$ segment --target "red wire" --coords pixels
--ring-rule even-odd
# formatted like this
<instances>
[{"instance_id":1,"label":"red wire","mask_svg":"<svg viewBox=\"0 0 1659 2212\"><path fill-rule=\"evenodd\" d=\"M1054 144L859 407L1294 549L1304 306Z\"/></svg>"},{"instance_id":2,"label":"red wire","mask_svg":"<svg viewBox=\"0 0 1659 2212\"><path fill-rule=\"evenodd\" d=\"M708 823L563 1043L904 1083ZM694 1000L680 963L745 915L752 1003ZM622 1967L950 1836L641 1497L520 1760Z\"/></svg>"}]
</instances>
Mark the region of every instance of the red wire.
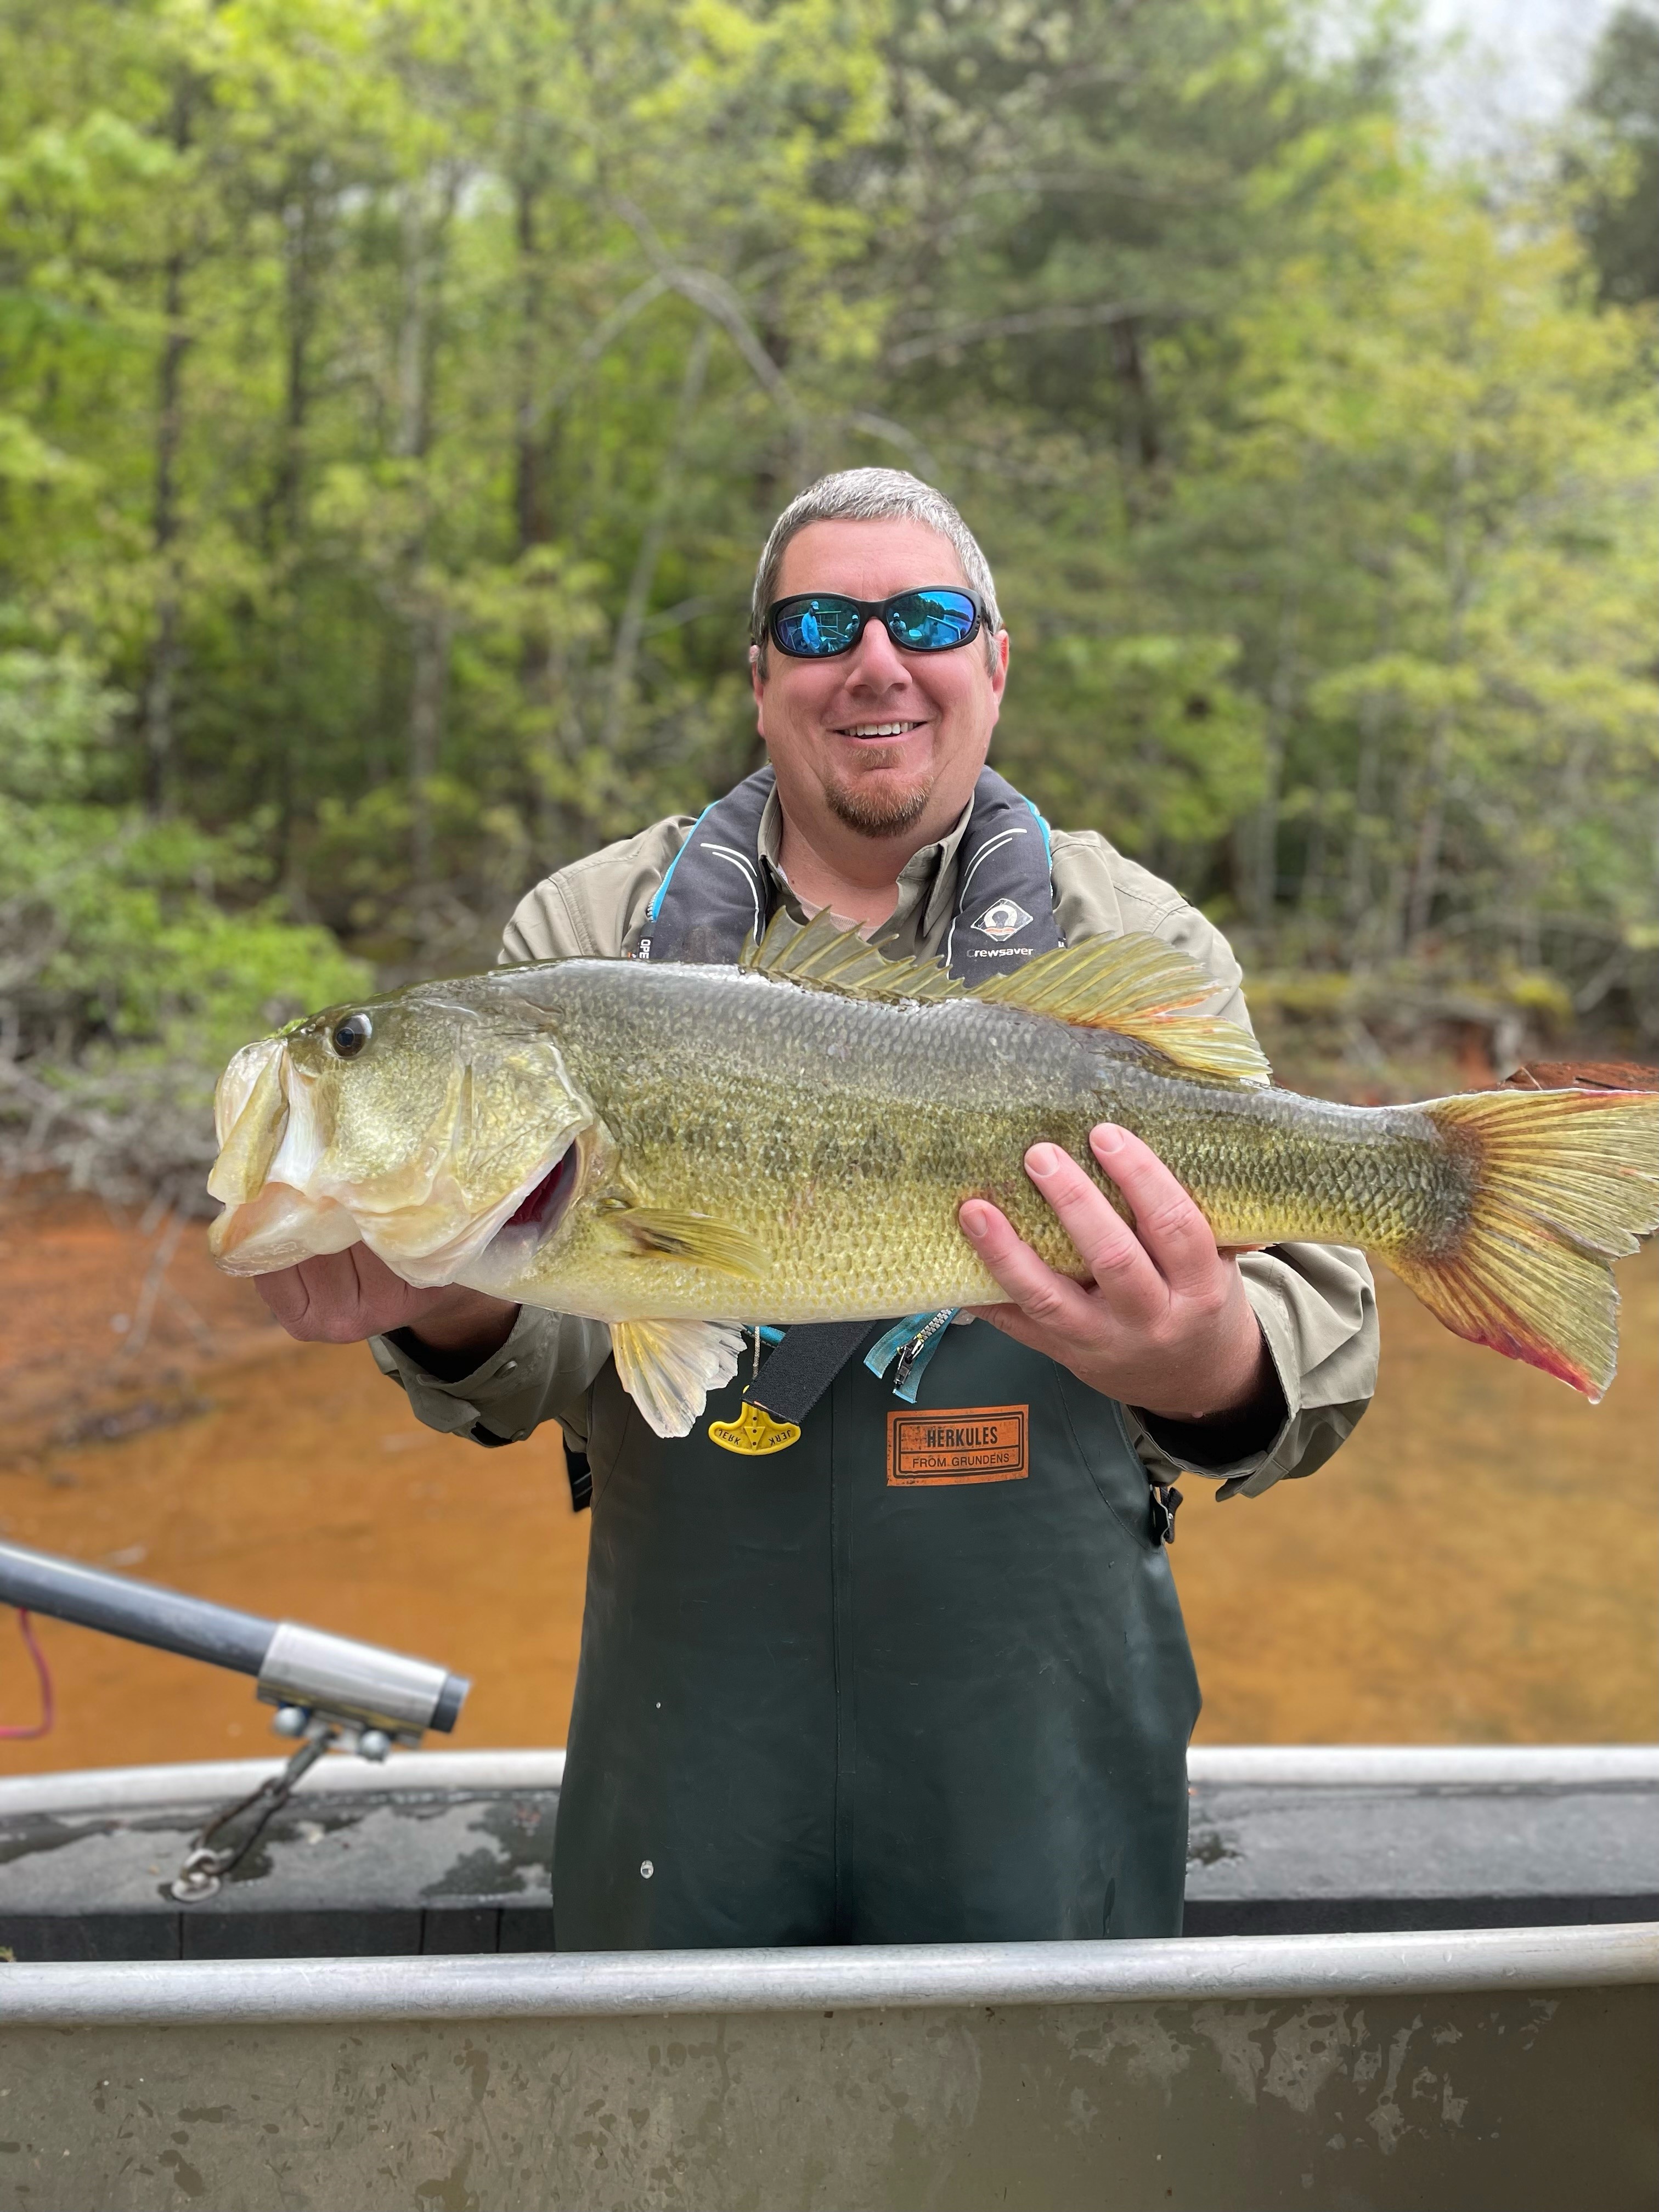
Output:
<instances>
[{"instance_id":1,"label":"red wire","mask_svg":"<svg viewBox=\"0 0 1659 2212\"><path fill-rule=\"evenodd\" d=\"M22 1640L33 1662L40 1686L42 1719L36 1724L29 1726L0 1726L0 1740L26 1740L40 1738L51 1731L55 1719L54 1696L49 1668L33 1632L31 1616L27 1608L18 1608L17 1620Z\"/></svg>"}]
</instances>

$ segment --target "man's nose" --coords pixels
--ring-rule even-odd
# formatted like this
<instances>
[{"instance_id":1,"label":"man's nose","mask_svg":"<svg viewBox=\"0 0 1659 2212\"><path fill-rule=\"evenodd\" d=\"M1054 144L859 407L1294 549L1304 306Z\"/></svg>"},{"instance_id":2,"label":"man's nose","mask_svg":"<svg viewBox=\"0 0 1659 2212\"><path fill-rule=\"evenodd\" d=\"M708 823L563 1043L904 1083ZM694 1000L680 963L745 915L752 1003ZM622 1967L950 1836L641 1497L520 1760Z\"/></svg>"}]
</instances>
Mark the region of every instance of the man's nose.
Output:
<instances>
[{"instance_id":1,"label":"man's nose","mask_svg":"<svg viewBox=\"0 0 1659 2212\"><path fill-rule=\"evenodd\" d=\"M908 684L911 679L910 670L894 645L884 624L877 621L867 621L851 656L846 681L848 687L884 692L898 684Z\"/></svg>"}]
</instances>

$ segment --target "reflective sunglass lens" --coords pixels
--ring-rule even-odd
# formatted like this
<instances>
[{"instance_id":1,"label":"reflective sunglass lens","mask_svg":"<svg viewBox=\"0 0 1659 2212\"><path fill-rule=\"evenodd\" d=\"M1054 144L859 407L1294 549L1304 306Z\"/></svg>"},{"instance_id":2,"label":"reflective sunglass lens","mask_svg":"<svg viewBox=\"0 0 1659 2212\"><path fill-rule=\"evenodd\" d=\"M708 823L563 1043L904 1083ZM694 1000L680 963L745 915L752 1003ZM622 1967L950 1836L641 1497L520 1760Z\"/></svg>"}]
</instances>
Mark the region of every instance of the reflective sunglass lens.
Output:
<instances>
[{"instance_id":1,"label":"reflective sunglass lens","mask_svg":"<svg viewBox=\"0 0 1659 2212\"><path fill-rule=\"evenodd\" d=\"M856 642L862 623L856 607L848 600L817 598L792 603L778 611L775 631L784 652L800 657L825 657L843 653Z\"/></svg>"},{"instance_id":2,"label":"reflective sunglass lens","mask_svg":"<svg viewBox=\"0 0 1659 2212\"><path fill-rule=\"evenodd\" d=\"M914 651L948 650L964 642L972 633L977 618L974 601L964 593L945 591L921 591L902 595L890 605L887 618L890 631L897 645Z\"/></svg>"}]
</instances>

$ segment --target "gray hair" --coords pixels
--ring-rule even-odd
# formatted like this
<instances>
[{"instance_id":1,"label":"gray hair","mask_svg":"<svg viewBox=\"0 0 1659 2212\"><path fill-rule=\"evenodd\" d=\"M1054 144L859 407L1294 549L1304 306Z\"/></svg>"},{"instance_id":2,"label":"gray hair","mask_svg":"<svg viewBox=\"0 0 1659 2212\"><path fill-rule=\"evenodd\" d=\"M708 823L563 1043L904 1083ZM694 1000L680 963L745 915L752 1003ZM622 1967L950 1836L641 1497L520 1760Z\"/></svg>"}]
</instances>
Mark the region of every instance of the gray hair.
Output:
<instances>
[{"instance_id":1,"label":"gray hair","mask_svg":"<svg viewBox=\"0 0 1659 2212\"><path fill-rule=\"evenodd\" d=\"M906 471L866 466L826 475L799 494L780 514L770 532L759 562L751 602L751 640L758 649L761 673L765 674L768 647L766 613L776 593L785 550L793 538L809 525L822 521L911 520L922 523L946 539L956 553L964 578L983 603L982 636L988 663L994 668L996 659L995 634L1003 627L991 569L980 546L953 504L943 494Z\"/></svg>"}]
</instances>

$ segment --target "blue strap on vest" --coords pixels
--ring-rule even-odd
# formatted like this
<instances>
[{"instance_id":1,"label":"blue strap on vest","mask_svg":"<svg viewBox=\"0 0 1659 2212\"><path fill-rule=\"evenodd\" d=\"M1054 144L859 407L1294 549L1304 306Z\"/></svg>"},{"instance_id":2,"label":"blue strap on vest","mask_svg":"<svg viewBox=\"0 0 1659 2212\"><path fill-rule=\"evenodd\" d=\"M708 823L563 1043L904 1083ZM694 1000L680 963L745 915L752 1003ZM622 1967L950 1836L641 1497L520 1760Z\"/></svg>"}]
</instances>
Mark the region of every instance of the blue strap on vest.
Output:
<instances>
[{"instance_id":1,"label":"blue strap on vest","mask_svg":"<svg viewBox=\"0 0 1659 2212\"><path fill-rule=\"evenodd\" d=\"M957 908L942 951L951 973L970 987L1062 943L1054 913L1049 829L1036 809L1006 780L987 767L976 781L972 811L959 848ZM765 766L700 815L651 902L635 957L722 964L736 960L746 939L763 937L770 912L758 843L762 820L776 779ZM858 1324L828 1324L791 1330L745 1395L778 1418L798 1423L869 1333ZM896 1394L913 1404L918 1384L952 1314L914 1315L885 1333L866 1354L866 1364L879 1376L896 1359Z\"/></svg>"}]
</instances>

